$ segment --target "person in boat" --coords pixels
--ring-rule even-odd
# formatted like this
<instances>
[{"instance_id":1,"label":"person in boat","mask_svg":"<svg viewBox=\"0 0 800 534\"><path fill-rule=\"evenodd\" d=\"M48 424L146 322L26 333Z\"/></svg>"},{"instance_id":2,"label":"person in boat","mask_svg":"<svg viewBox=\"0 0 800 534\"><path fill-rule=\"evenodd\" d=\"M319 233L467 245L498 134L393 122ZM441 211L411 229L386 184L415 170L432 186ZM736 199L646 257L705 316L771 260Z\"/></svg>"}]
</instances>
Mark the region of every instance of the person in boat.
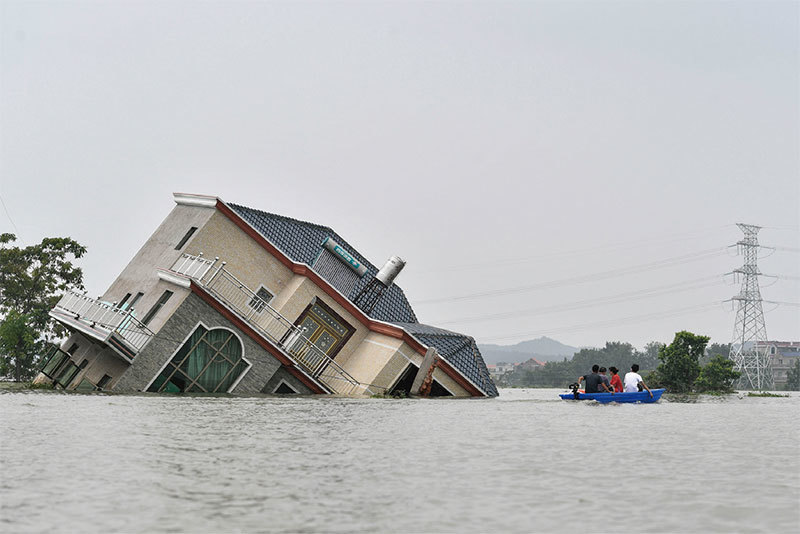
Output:
<instances>
[{"instance_id":1,"label":"person in boat","mask_svg":"<svg viewBox=\"0 0 800 534\"><path fill-rule=\"evenodd\" d=\"M600 368L598 364L592 365L592 373L579 377L577 381L578 385L585 380L586 384L584 389L585 393L598 393L603 391L600 385L602 383L602 379L598 372Z\"/></svg>"},{"instance_id":2,"label":"person in boat","mask_svg":"<svg viewBox=\"0 0 800 534\"><path fill-rule=\"evenodd\" d=\"M651 397L653 397L652 391L647 386L640 375L638 374L639 368L639 364L633 364L631 367L631 372L626 373L624 381L624 392L637 392L642 391L642 388L648 391Z\"/></svg>"},{"instance_id":3,"label":"person in boat","mask_svg":"<svg viewBox=\"0 0 800 534\"><path fill-rule=\"evenodd\" d=\"M614 393L614 389L613 389L607 376L606 375L607 370L604 366L599 368L599 373L601 380L601 382L598 388L598 392L603 393L603 392L610 393Z\"/></svg>"},{"instance_id":4,"label":"person in boat","mask_svg":"<svg viewBox=\"0 0 800 534\"><path fill-rule=\"evenodd\" d=\"M612 375L610 380L610 384L613 389L615 393L620 393L624 391L622 381L618 374L619 370L614 366L608 367Z\"/></svg>"}]
</instances>

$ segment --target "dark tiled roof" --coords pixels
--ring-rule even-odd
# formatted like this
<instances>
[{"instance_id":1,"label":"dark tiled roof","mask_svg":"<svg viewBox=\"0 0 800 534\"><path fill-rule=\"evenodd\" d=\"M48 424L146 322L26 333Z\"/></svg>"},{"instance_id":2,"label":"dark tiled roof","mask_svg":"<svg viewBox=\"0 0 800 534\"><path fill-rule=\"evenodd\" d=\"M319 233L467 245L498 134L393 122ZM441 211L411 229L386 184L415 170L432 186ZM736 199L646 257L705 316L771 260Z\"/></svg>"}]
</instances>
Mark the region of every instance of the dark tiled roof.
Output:
<instances>
[{"instance_id":1,"label":"dark tiled roof","mask_svg":"<svg viewBox=\"0 0 800 534\"><path fill-rule=\"evenodd\" d=\"M367 268L367 272L356 284L351 294L346 296L351 299L374 277L378 270L351 245L329 227L314 224L233 204L228 204L234 211L289 257L293 262L313 265L322 248L322 244L328 236L338 243ZM385 292L369 315L375 319L387 322L401 322L416 323L417 319L401 288L394 283Z\"/></svg>"},{"instance_id":2,"label":"dark tiled roof","mask_svg":"<svg viewBox=\"0 0 800 534\"><path fill-rule=\"evenodd\" d=\"M435 347L444 358L490 396L497 396L498 392L490 377L484 361L473 338L450 331L419 323L414 312L400 287L393 283L386 291L369 315L375 319L395 324L403 328L426 345ZM365 285L372 279L379 270L331 228L233 204L228 204L234 211L295 262L313 265L322 248L322 244L329 236L367 268L367 273L360 279L347 297L352 300Z\"/></svg>"},{"instance_id":3,"label":"dark tiled roof","mask_svg":"<svg viewBox=\"0 0 800 534\"><path fill-rule=\"evenodd\" d=\"M394 322L410 333L425 345L436 348L441 355L489 396L493 397L499 394L489 374L488 370L480 352L473 338L462 334L419 323Z\"/></svg>"}]
</instances>

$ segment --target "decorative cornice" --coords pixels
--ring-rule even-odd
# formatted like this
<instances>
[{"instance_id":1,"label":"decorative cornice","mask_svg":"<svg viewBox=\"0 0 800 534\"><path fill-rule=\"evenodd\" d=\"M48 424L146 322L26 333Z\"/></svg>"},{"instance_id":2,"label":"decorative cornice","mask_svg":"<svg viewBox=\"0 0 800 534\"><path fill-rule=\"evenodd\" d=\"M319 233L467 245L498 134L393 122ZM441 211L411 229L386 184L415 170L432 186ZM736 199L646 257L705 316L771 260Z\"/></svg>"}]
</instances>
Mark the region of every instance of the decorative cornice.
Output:
<instances>
[{"instance_id":1,"label":"decorative cornice","mask_svg":"<svg viewBox=\"0 0 800 534\"><path fill-rule=\"evenodd\" d=\"M186 276L172 271L158 268L157 273L158 277L163 280L185 288L190 288L190 279Z\"/></svg>"},{"instance_id":2,"label":"decorative cornice","mask_svg":"<svg viewBox=\"0 0 800 534\"><path fill-rule=\"evenodd\" d=\"M202 207L210 207L212 208L216 206L218 201L217 197L212 196L180 193L173 193L174 200L177 204L182 205Z\"/></svg>"}]
</instances>

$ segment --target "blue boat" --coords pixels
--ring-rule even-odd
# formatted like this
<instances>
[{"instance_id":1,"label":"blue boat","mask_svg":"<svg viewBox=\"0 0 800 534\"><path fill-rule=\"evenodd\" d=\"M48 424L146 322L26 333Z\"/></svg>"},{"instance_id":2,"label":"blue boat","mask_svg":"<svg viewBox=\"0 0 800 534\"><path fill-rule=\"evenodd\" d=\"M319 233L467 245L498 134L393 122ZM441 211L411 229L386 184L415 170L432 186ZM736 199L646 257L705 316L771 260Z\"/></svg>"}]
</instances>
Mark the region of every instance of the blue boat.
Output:
<instances>
[{"instance_id":1,"label":"blue boat","mask_svg":"<svg viewBox=\"0 0 800 534\"><path fill-rule=\"evenodd\" d=\"M560 397L565 400L593 400L604 404L613 402L622 403L653 403L659 400L666 389L652 389L652 398L648 391L634 392L610 393L583 393L576 390L567 394L560 394Z\"/></svg>"}]
</instances>

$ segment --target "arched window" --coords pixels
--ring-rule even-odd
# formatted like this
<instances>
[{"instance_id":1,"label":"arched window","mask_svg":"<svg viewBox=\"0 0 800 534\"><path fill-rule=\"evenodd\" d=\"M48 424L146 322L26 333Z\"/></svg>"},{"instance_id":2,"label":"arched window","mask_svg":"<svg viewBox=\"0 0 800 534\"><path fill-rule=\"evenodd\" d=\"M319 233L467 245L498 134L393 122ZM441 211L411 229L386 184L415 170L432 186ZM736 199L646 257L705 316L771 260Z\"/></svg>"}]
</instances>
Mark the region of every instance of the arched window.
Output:
<instances>
[{"instance_id":1,"label":"arched window","mask_svg":"<svg viewBox=\"0 0 800 534\"><path fill-rule=\"evenodd\" d=\"M167 392L171 393L192 392L226 392L248 367L248 363L242 358L242 347L240 341L231 331L223 329L206 329L200 324L147 390L151 392Z\"/></svg>"}]
</instances>

